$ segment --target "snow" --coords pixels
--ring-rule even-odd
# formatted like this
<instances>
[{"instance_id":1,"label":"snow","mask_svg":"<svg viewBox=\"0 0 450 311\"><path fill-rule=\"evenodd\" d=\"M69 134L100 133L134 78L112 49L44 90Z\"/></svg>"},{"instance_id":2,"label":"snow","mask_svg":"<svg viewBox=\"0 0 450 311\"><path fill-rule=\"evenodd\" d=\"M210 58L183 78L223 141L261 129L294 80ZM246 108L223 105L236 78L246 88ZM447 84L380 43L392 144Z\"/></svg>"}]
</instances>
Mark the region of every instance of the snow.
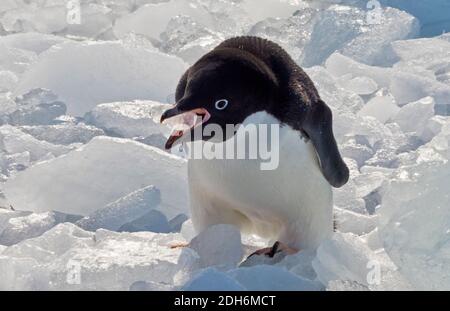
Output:
<instances>
[{"instance_id":1,"label":"snow","mask_svg":"<svg viewBox=\"0 0 450 311\"><path fill-rule=\"evenodd\" d=\"M364 0L285 1L281 0L126 0L116 1L86 0L81 3L81 24L72 19L65 0L47 1L2 1L0 5L0 290L397 290L450 289L449 195L450 123L450 46L448 0L424 1L380 0L382 6L377 17ZM175 123L159 124L160 115L175 101L175 86L186 68L226 38L239 35L255 35L270 39L284 47L313 80L322 98L333 110L334 132L342 155L350 170L350 180L343 188L333 190L336 232L316 249L306 249L290 256L280 252L272 258L248 254L274 243L252 235L242 235L234 226L217 224L200 233L196 232L190 219L186 160L183 153L171 154L164 150L164 143Z\"/></svg>"}]
</instances>

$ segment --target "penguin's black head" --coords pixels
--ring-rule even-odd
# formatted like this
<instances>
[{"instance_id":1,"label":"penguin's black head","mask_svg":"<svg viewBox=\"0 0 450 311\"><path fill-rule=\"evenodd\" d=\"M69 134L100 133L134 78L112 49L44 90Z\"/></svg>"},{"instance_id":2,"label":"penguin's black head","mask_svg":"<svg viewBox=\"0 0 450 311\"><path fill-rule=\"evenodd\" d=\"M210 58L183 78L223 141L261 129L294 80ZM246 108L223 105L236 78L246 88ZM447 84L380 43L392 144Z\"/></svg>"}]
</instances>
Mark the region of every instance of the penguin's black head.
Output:
<instances>
[{"instance_id":1,"label":"penguin's black head","mask_svg":"<svg viewBox=\"0 0 450 311\"><path fill-rule=\"evenodd\" d=\"M188 140L200 139L207 140L213 136L194 137L193 132L194 127L214 124L220 127L225 134L227 125L235 126L242 123L248 116L256 112L270 109L276 99L278 86L276 78L270 69L262 62L247 52L236 49L217 49L207 54L191 67L183 78L177 90L177 102L174 108L165 111L161 117L161 121L180 115L197 115L197 121L193 121L193 126L187 129L174 132L165 145L168 150L179 138L189 136ZM222 139L229 139L225 135Z\"/></svg>"}]
</instances>

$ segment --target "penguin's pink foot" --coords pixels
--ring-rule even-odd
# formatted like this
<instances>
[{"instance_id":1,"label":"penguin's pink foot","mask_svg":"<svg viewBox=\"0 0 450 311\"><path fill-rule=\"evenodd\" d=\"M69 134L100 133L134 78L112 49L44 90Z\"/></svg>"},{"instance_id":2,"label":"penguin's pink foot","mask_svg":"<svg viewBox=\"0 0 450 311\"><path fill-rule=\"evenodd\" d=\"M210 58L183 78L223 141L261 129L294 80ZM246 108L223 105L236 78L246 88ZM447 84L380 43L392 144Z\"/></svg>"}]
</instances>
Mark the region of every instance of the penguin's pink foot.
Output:
<instances>
[{"instance_id":1,"label":"penguin's pink foot","mask_svg":"<svg viewBox=\"0 0 450 311\"><path fill-rule=\"evenodd\" d=\"M247 257L249 258L254 255L264 255L271 258L275 256L275 254L282 252L286 253L288 255L294 254L298 252L300 250L292 248L281 242L277 241L272 247L264 248L256 251Z\"/></svg>"}]
</instances>

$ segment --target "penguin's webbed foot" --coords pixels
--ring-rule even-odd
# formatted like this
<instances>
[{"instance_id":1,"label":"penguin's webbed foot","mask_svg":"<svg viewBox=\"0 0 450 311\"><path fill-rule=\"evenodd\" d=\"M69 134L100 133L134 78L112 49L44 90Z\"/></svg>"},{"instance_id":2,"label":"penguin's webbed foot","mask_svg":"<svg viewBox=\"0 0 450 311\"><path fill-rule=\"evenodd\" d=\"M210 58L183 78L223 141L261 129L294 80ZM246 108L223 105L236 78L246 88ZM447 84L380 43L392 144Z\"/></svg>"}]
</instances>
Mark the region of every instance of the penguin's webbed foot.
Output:
<instances>
[{"instance_id":1,"label":"penguin's webbed foot","mask_svg":"<svg viewBox=\"0 0 450 311\"><path fill-rule=\"evenodd\" d=\"M271 258L275 256L275 254L282 252L284 252L288 255L294 254L298 252L300 250L292 248L281 242L277 241L277 243L276 241L272 247L270 247L261 249L254 252L250 255L247 257L249 258L254 255L263 255Z\"/></svg>"}]
</instances>

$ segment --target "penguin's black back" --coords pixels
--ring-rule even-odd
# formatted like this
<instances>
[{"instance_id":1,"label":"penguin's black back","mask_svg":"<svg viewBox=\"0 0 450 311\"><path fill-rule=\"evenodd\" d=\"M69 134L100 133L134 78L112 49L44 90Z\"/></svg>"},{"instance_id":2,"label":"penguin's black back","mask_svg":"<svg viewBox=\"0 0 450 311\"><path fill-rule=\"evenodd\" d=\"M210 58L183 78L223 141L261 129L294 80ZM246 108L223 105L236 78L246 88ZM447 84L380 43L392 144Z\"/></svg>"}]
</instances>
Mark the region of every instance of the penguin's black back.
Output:
<instances>
[{"instance_id":1,"label":"penguin's black back","mask_svg":"<svg viewBox=\"0 0 450 311\"><path fill-rule=\"evenodd\" d=\"M282 47L271 41L259 37L249 36L242 36L229 39L223 42L215 48L215 50L228 48L229 49L237 49L245 51L262 61L273 72L277 79L281 90L280 94L285 94L286 98L283 98L282 101L290 101L294 99L301 99L303 105L310 105L316 102L320 99L318 92L313 83L306 73L302 70Z\"/></svg>"}]
</instances>

